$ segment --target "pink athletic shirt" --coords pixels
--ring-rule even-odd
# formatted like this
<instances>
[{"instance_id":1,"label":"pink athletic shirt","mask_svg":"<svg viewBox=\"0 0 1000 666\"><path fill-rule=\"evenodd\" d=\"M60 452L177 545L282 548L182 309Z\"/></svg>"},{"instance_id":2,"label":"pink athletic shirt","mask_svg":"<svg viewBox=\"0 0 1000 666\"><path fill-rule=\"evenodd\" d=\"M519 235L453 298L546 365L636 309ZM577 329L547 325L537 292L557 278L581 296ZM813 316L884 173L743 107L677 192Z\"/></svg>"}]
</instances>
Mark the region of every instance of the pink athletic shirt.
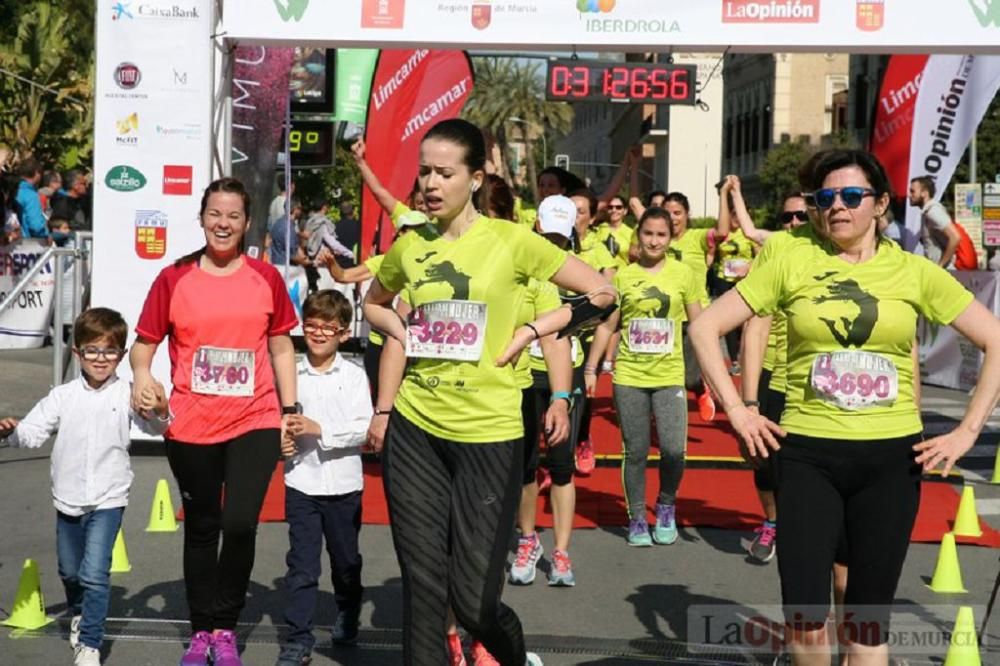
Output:
<instances>
[{"instance_id":1,"label":"pink athletic shirt","mask_svg":"<svg viewBox=\"0 0 1000 666\"><path fill-rule=\"evenodd\" d=\"M164 268L151 286L136 328L138 336L158 344L168 335L173 389L169 402L174 418L165 436L176 441L197 444L220 443L254 430L280 427L281 416L268 349L268 337L289 333L297 324L297 317L282 278L274 267L243 255L243 265L230 275L218 276L202 270L196 262Z\"/></svg>"}]
</instances>

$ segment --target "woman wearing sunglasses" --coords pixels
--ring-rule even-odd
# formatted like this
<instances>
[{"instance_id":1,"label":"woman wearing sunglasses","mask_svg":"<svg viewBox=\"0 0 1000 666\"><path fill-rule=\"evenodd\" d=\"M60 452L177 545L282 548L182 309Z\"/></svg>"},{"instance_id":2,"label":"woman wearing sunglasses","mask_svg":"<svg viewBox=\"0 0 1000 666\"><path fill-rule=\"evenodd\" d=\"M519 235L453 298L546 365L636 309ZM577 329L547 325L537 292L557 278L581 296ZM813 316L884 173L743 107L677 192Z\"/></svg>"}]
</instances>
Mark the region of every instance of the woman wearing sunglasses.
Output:
<instances>
[{"instance_id":1,"label":"woman wearing sunglasses","mask_svg":"<svg viewBox=\"0 0 1000 666\"><path fill-rule=\"evenodd\" d=\"M796 664L829 663L824 624L829 603L830 571L841 529L846 534L850 572L846 594L846 613L857 623L846 646L852 661L887 665L889 614L919 503L920 474L942 465L945 475L972 446L1000 394L1000 322L946 271L878 236L877 227L890 202L890 186L883 167L870 153L854 150L832 150L812 161L803 183L818 211L815 232L808 226L775 257L759 263L744 281L709 308L689 329L709 382L719 395L733 426L752 457L776 456L782 536L778 542L779 570L791 653ZM921 443L922 424L913 389L912 349L918 314L936 323L952 325L986 353L978 385L958 429ZM787 402L779 425L747 409L729 379L715 339L753 316L783 312L788 322Z\"/></svg>"}]
</instances>

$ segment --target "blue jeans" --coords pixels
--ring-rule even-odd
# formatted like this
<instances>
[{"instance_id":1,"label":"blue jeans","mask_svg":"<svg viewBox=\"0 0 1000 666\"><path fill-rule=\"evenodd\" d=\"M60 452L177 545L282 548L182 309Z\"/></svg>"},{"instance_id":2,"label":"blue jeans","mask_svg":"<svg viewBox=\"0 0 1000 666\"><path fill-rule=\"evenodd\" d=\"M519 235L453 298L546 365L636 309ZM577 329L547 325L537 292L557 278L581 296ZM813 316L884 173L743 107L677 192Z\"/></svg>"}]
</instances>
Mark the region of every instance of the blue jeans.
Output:
<instances>
[{"instance_id":1,"label":"blue jeans","mask_svg":"<svg viewBox=\"0 0 1000 666\"><path fill-rule=\"evenodd\" d=\"M324 536L331 566L331 576L338 610L356 616L360 612L363 590L361 581L362 559L358 546L358 537L361 525L362 495L361 491L335 496L311 496L286 486L286 519L288 524L290 546L286 559L288 570L285 580L288 596L284 617L289 627L287 642L299 643L311 650L315 643L312 628L321 571L321 561Z\"/></svg>"},{"instance_id":2,"label":"blue jeans","mask_svg":"<svg viewBox=\"0 0 1000 666\"><path fill-rule=\"evenodd\" d=\"M72 615L82 615L80 627L80 642L89 647L99 649L102 643L110 596L110 574L113 546L122 521L124 507L93 511L74 517L57 512L56 532L57 536L58 570L65 589L68 607Z\"/></svg>"}]
</instances>

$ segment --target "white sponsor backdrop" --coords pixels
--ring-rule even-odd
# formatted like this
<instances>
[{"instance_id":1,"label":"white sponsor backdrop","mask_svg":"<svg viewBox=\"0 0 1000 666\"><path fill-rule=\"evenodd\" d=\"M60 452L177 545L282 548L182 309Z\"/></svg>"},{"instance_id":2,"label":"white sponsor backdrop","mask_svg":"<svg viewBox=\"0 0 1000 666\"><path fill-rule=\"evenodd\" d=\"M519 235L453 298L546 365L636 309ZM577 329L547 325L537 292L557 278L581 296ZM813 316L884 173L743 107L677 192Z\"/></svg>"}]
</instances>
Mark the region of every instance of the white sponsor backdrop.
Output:
<instances>
[{"instance_id":1,"label":"white sponsor backdrop","mask_svg":"<svg viewBox=\"0 0 1000 666\"><path fill-rule=\"evenodd\" d=\"M213 72L213 2L206 0L167 1L163 0L116 3L97 1L97 41L94 172L94 236L92 304L120 310L133 331L152 280L165 265L205 244L198 220L199 195L211 180ZM155 375L164 382L170 378L166 346L162 344L154 364ZM122 363L120 374L129 376L128 363Z\"/></svg>"},{"instance_id":2,"label":"white sponsor backdrop","mask_svg":"<svg viewBox=\"0 0 1000 666\"><path fill-rule=\"evenodd\" d=\"M49 323L54 300L55 284L54 268L51 261L32 280L11 306L0 314L0 349L24 349L41 347L49 331ZM46 249L47 245L38 240L24 239L16 244L0 247L0 300L10 293Z\"/></svg>"},{"instance_id":3,"label":"white sponsor backdrop","mask_svg":"<svg viewBox=\"0 0 1000 666\"><path fill-rule=\"evenodd\" d=\"M910 178L928 175L934 178L938 187L937 200L942 195L981 120L1000 86L1000 56L935 55L930 57L921 79L913 123L910 159ZM920 209L908 205L905 226L911 233L908 238L919 238L921 222ZM994 32L994 53L1000 43L1000 26Z\"/></svg>"},{"instance_id":4,"label":"white sponsor backdrop","mask_svg":"<svg viewBox=\"0 0 1000 666\"><path fill-rule=\"evenodd\" d=\"M794 50L848 50L877 53L905 50L927 52L995 52L1000 36L1000 19L994 3L982 0L492 0L225 0L225 11L223 29L231 39L256 43L300 45L336 42L342 46L567 49L571 47L608 49L663 50L667 45L686 50L717 49L719 45L731 45L737 50L779 51Z\"/></svg>"},{"instance_id":5,"label":"white sponsor backdrop","mask_svg":"<svg viewBox=\"0 0 1000 666\"><path fill-rule=\"evenodd\" d=\"M921 318L918 331L920 346L919 350L922 370L922 380L926 383L955 389L972 390L978 379L984 356L977 347L950 327L933 325ZM953 276L975 295L976 299L982 303L991 311L1000 317L1000 273L989 271L952 271Z\"/></svg>"}]
</instances>

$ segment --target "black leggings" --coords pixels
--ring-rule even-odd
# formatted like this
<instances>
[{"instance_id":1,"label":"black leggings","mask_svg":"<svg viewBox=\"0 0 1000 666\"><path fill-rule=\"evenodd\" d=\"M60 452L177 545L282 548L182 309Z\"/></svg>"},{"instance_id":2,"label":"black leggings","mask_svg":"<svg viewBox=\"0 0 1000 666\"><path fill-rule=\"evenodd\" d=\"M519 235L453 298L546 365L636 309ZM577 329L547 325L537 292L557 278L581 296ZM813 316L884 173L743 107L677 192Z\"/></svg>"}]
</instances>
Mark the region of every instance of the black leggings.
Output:
<instances>
[{"instance_id":1,"label":"black leggings","mask_svg":"<svg viewBox=\"0 0 1000 666\"><path fill-rule=\"evenodd\" d=\"M540 462L540 433L543 423L544 416L550 404L551 394L547 374L533 371L534 386L523 390L522 401L522 415L525 427L524 454L524 471L523 482L526 486L534 481ZM581 387L583 378L582 367L574 370L574 405L569 414L570 424L570 433L566 442L553 446L546 446L546 453L544 465L551 475L553 486L563 486L572 482L575 469L575 451L580 435L585 409L585 393Z\"/></svg>"},{"instance_id":2,"label":"black leggings","mask_svg":"<svg viewBox=\"0 0 1000 666\"><path fill-rule=\"evenodd\" d=\"M430 435L394 410L388 424L384 455L384 480L393 538L403 582L403 662L408 666L438 666L447 662L445 631L447 610L450 604L457 619L504 666L523 666L526 656L521 624L515 612L501 602L504 568L522 488L522 439L489 443L459 443Z\"/></svg>"},{"instance_id":3,"label":"black leggings","mask_svg":"<svg viewBox=\"0 0 1000 666\"><path fill-rule=\"evenodd\" d=\"M262 429L248 432L225 442L211 445L189 444L167 439L166 444L168 462L179 486L185 515L183 567L192 631L233 630L245 602L247 589L254 562L258 518L268 485L280 455L280 430ZM221 552L219 547L220 531L222 538Z\"/></svg>"},{"instance_id":4,"label":"black leggings","mask_svg":"<svg viewBox=\"0 0 1000 666\"><path fill-rule=\"evenodd\" d=\"M848 636L855 643L878 646L886 641L892 604L906 554L919 503L921 471L911 447L921 439L919 435L880 440L850 441L823 439L789 434L777 456L777 500L780 531L776 544L786 622L798 628L813 629L823 625L829 605L831 568L842 532L850 547L846 559L850 571L844 608L858 630Z\"/></svg>"}]
</instances>

